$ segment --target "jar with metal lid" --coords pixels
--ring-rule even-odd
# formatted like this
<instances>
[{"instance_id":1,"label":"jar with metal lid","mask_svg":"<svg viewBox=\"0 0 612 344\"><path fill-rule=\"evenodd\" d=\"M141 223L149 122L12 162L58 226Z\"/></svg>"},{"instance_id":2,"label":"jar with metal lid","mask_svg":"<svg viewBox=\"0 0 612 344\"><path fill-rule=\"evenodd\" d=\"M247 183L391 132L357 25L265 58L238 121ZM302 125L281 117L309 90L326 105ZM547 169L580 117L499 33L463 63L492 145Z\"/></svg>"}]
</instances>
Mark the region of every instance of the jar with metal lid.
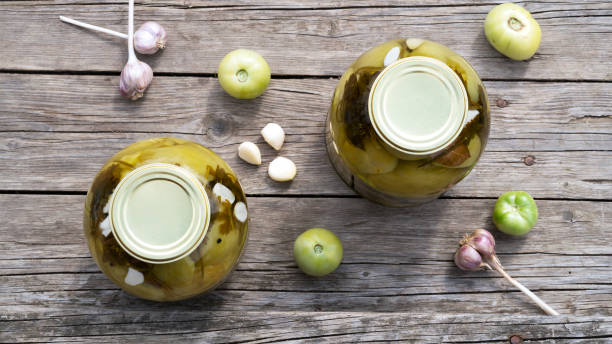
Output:
<instances>
[{"instance_id":1,"label":"jar with metal lid","mask_svg":"<svg viewBox=\"0 0 612 344\"><path fill-rule=\"evenodd\" d=\"M156 301L171 301L185 299L210 290L222 282L236 266L247 239L248 211L245 195L235 174L224 160L208 149L196 143L176 138L156 138L135 143L118 152L104 165L95 178L87 195L84 214L84 229L90 252L99 267L114 283L135 296Z\"/></svg>"},{"instance_id":2,"label":"jar with metal lid","mask_svg":"<svg viewBox=\"0 0 612 344\"><path fill-rule=\"evenodd\" d=\"M476 164L485 147L489 135L490 117L487 95L481 80L472 67L460 56L448 48L437 43L420 39L407 39L386 42L364 53L345 72L336 87L326 125L326 144L331 163L344 181L361 195L375 202L398 207L416 205L435 199L466 176Z\"/></svg>"}]
</instances>

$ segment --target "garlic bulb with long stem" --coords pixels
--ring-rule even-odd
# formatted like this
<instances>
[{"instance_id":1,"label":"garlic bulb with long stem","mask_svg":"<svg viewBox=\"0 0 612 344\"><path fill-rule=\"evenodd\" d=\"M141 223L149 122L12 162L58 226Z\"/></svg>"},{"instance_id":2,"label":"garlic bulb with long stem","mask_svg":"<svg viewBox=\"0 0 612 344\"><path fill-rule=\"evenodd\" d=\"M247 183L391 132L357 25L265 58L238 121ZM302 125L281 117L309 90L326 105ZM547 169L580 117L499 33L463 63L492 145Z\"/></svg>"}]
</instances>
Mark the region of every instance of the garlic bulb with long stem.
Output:
<instances>
[{"instance_id":1,"label":"garlic bulb with long stem","mask_svg":"<svg viewBox=\"0 0 612 344\"><path fill-rule=\"evenodd\" d=\"M149 21L141 25L139 29L134 34L134 47L137 52L141 54L154 54L159 50L165 48L167 42L165 29L158 23ZM119 38L128 39L128 35L123 33L101 27L83 22L63 16L59 16L61 21L91 30L105 33Z\"/></svg>"},{"instance_id":2,"label":"garlic bulb with long stem","mask_svg":"<svg viewBox=\"0 0 612 344\"><path fill-rule=\"evenodd\" d=\"M128 48L129 56L128 61L121 73L120 80L120 92L123 96L132 100L136 100L142 97L145 91L151 83L153 76L153 72L149 65L141 61L139 61L134 52L134 35L133 31L134 13L134 0L129 0L128 40Z\"/></svg>"},{"instance_id":3,"label":"garlic bulb with long stem","mask_svg":"<svg viewBox=\"0 0 612 344\"><path fill-rule=\"evenodd\" d=\"M141 25L134 35L134 47L140 54L154 54L160 49L164 49L166 45L166 32L163 27L155 22L150 21Z\"/></svg>"},{"instance_id":4,"label":"garlic bulb with long stem","mask_svg":"<svg viewBox=\"0 0 612 344\"><path fill-rule=\"evenodd\" d=\"M541 308L545 312L550 315L560 315L541 299L515 279L505 272L498 258L495 254L495 241L491 233L483 229L479 229L464 237L460 242L460 248L456 251L454 259L455 263L460 269L468 271L475 271L485 269L490 269L495 270L503 276L507 280L525 294Z\"/></svg>"}]
</instances>

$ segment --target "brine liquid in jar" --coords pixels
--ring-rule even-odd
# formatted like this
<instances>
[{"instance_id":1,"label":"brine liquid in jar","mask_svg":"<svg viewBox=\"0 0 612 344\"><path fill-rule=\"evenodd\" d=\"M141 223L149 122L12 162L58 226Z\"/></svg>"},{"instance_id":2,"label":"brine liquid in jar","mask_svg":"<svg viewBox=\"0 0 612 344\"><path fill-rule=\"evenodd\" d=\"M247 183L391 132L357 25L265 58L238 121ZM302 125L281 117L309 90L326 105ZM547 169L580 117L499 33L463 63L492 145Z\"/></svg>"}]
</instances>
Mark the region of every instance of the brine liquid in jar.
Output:
<instances>
[{"instance_id":1,"label":"brine liquid in jar","mask_svg":"<svg viewBox=\"0 0 612 344\"><path fill-rule=\"evenodd\" d=\"M327 151L333 166L344 181L356 191L372 201L398 207L416 205L435 199L466 176L475 165L484 149L489 134L489 108L486 93L481 81L473 69L463 58L444 46L433 42L417 39L406 39L387 42L365 53L352 64L341 78L335 91L326 126Z\"/></svg>"},{"instance_id":2,"label":"brine liquid in jar","mask_svg":"<svg viewBox=\"0 0 612 344\"><path fill-rule=\"evenodd\" d=\"M84 229L91 254L102 271L115 283L127 292L142 298L158 301L171 301L185 299L210 290L226 279L237 263L247 238L248 216L245 196L235 174L225 162L210 150L190 141L174 138L158 138L138 142L125 148L110 159L102 168L94 180L87 196L84 217Z\"/></svg>"}]
</instances>

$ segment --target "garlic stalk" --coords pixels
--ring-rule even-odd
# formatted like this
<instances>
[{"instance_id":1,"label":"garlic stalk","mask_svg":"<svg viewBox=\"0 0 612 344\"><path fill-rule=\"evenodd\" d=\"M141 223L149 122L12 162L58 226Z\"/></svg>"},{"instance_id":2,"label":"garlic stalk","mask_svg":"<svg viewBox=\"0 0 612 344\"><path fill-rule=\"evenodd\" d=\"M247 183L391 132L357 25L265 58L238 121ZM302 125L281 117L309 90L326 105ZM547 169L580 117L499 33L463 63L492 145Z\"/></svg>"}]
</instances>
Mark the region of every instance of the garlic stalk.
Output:
<instances>
[{"instance_id":1,"label":"garlic stalk","mask_svg":"<svg viewBox=\"0 0 612 344\"><path fill-rule=\"evenodd\" d=\"M142 97L145 91L151 83L153 76L153 72L149 65L138 60L134 51L134 34L133 30L134 22L134 0L129 0L128 40L128 48L129 56L128 61L121 73L120 80L120 92L123 96L132 100L136 100Z\"/></svg>"},{"instance_id":2,"label":"garlic stalk","mask_svg":"<svg viewBox=\"0 0 612 344\"><path fill-rule=\"evenodd\" d=\"M134 35L134 47L137 52L141 54L154 54L160 49L164 49L167 41L165 29L159 24L154 22L149 21L141 25ZM112 30L86 23L70 18L63 16L59 16L61 21L91 30L101 32L124 39L128 39L128 35Z\"/></svg>"},{"instance_id":3,"label":"garlic stalk","mask_svg":"<svg viewBox=\"0 0 612 344\"><path fill-rule=\"evenodd\" d=\"M549 315L560 315L531 291L505 272L498 258L495 253L495 241L491 233L483 229L479 229L466 236L460 241L460 248L456 251L454 259L455 263L460 269L468 271L475 271L485 269L490 269L495 270L503 276L507 280L525 294L541 308L545 312Z\"/></svg>"},{"instance_id":4,"label":"garlic stalk","mask_svg":"<svg viewBox=\"0 0 612 344\"><path fill-rule=\"evenodd\" d=\"M499 263L499 261L496 257L496 259L489 261L488 264L495 270L499 273L507 280L522 292L525 294L541 308L546 314L551 315L558 315L560 314L553 309L541 299L526 287L506 273L505 271Z\"/></svg>"},{"instance_id":5,"label":"garlic stalk","mask_svg":"<svg viewBox=\"0 0 612 344\"><path fill-rule=\"evenodd\" d=\"M63 16L59 16L59 19L64 22L68 23L94 31L102 32L108 34L121 38L126 39L128 39L128 35L115 31L101 27L86 23L70 18Z\"/></svg>"}]
</instances>

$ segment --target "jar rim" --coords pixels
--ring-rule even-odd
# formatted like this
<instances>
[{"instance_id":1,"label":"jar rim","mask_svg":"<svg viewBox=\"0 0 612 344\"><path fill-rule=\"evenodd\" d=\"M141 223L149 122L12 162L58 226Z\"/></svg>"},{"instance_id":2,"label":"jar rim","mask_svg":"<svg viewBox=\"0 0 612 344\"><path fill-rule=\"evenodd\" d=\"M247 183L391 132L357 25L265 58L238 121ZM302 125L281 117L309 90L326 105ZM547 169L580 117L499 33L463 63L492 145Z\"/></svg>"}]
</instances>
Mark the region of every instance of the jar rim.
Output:
<instances>
[{"instance_id":1,"label":"jar rim","mask_svg":"<svg viewBox=\"0 0 612 344\"><path fill-rule=\"evenodd\" d=\"M403 156L421 156L432 155L445 149L458 137L465 124L469 105L467 92L460 77L447 65L436 59L423 56L412 56L397 60L382 70L373 83L368 100L368 107L370 120L377 135L389 150Z\"/></svg>"},{"instance_id":2,"label":"jar rim","mask_svg":"<svg viewBox=\"0 0 612 344\"><path fill-rule=\"evenodd\" d=\"M118 184L110 199L109 214L111 231L121 248L135 258L145 262L156 264L168 263L179 260L193 252L205 238L210 222L210 204L204 187L192 172L176 165L161 163L152 163L137 168L128 173Z\"/></svg>"}]
</instances>

